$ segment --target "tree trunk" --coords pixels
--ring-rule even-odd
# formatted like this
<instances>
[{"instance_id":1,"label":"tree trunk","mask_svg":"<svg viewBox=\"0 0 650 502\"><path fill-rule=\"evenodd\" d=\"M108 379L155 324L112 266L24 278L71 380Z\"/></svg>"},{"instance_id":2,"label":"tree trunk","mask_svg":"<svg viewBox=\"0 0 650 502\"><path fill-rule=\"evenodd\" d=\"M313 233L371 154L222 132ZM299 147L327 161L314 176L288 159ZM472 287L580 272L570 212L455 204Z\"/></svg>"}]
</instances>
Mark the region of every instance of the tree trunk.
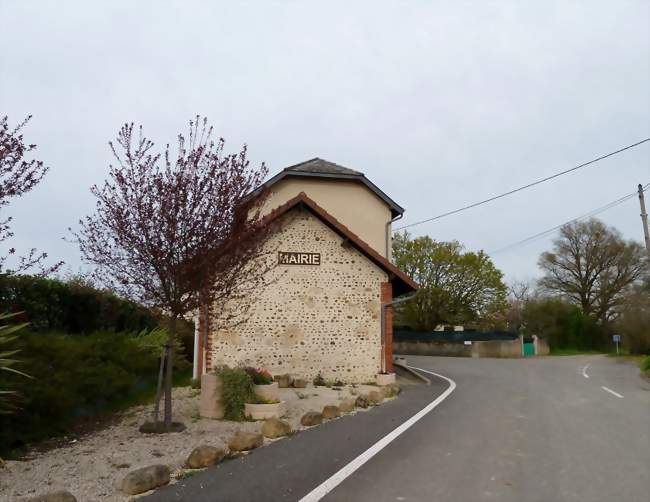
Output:
<instances>
[{"instance_id":1,"label":"tree trunk","mask_svg":"<svg viewBox=\"0 0 650 502\"><path fill-rule=\"evenodd\" d=\"M173 372L174 348L176 325L176 316L172 315L170 318L169 323L167 347L166 369L165 380L165 395L164 418L165 429L170 431L172 422L172 394Z\"/></svg>"},{"instance_id":2,"label":"tree trunk","mask_svg":"<svg viewBox=\"0 0 650 502\"><path fill-rule=\"evenodd\" d=\"M157 385L154 410L154 423L157 425L159 421L159 412L160 402L162 395L163 374L164 368L167 352L167 348L166 344L162 347L160 364Z\"/></svg>"}]
</instances>

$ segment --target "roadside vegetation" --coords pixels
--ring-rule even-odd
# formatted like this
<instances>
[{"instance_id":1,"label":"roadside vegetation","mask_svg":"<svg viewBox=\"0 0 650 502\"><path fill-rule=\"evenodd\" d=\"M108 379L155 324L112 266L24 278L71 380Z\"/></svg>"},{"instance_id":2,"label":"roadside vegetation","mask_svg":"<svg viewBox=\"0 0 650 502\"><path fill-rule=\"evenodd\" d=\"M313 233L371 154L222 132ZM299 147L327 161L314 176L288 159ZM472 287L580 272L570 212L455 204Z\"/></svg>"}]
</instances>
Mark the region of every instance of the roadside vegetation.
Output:
<instances>
[{"instance_id":1,"label":"roadside vegetation","mask_svg":"<svg viewBox=\"0 0 650 502\"><path fill-rule=\"evenodd\" d=\"M547 340L552 355L600 354L616 351L612 337L615 333L621 337L620 353L640 356L650 354L650 261L646 252L638 242L624 240L618 231L595 219L563 226L551 250L541 254L538 264L544 275L537 282L515 281L507 288L503 282L503 275L486 254L465 251L459 242L437 242L427 236L412 238L406 233L396 235L393 248L396 264L423 286L416 297L398 310L397 323L415 331L430 331L439 325L460 325L480 330L504 330L528 338L534 335Z\"/></svg>"},{"instance_id":2,"label":"roadside vegetation","mask_svg":"<svg viewBox=\"0 0 650 502\"><path fill-rule=\"evenodd\" d=\"M32 377L28 378L14 372L0 372L0 389L10 389L13 394L0 396L11 412L0 415L0 453L5 454L24 445L68 433L80 424L91 423L97 418L132 405L151 401L155 393L157 369L167 331L158 327L161 319L155 313L77 280L66 281L26 276L6 276L0 278L0 310L20 313L3 322L21 323L21 328L3 348L13 351L13 368ZM177 384L189 384L190 367L185 348L178 338L176 348L181 357L176 357ZM184 325L181 332L191 336L192 328Z\"/></svg>"},{"instance_id":3,"label":"roadside vegetation","mask_svg":"<svg viewBox=\"0 0 650 502\"><path fill-rule=\"evenodd\" d=\"M640 366L642 372L645 377L650 379L650 356L646 356L642 361Z\"/></svg>"},{"instance_id":4,"label":"roadside vegetation","mask_svg":"<svg viewBox=\"0 0 650 502\"><path fill-rule=\"evenodd\" d=\"M615 354L613 335L620 335L620 355L639 361L643 355L650 355L650 268L648 255L638 242L624 240L616 229L607 226L597 220L574 223L563 227L551 250L540 255L539 266L545 273L536 285L521 282L512 284L508 318L510 326L526 334L535 334L547 338L553 355L568 355L602 353Z\"/></svg>"},{"instance_id":5,"label":"roadside vegetation","mask_svg":"<svg viewBox=\"0 0 650 502\"><path fill-rule=\"evenodd\" d=\"M489 328L502 324L503 316L507 307L507 287L503 280L503 274L483 251L476 252L466 251L458 241L446 242L436 241L427 236L413 238L405 232L394 236L393 245L393 254L396 265L420 285L420 290L415 298L399 309L399 322L417 331L434 330L438 324L458 324Z\"/></svg>"}]
</instances>

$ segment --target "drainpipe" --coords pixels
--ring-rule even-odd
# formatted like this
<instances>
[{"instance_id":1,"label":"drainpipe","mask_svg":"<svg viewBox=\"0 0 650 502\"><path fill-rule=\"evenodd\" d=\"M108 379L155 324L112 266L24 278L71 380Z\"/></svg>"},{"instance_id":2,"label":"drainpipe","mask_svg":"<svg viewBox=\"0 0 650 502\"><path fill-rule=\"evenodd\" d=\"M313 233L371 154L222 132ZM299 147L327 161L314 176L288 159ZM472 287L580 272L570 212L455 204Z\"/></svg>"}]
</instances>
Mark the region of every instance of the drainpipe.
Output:
<instances>
[{"instance_id":1,"label":"drainpipe","mask_svg":"<svg viewBox=\"0 0 650 502\"><path fill-rule=\"evenodd\" d=\"M209 305L207 302L204 306L205 310L205 315L203 349L203 372L204 374L208 373L209 369L207 367L207 354L209 343L209 339L210 319L209 321L210 313Z\"/></svg>"},{"instance_id":2,"label":"drainpipe","mask_svg":"<svg viewBox=\"0 0 650 502\"><path fill-rule=\"evenodd\" d=\"M385 256L388 261L392 263L391 241L391 235L392 231L391 227L392 223L393 223L399 220L403 217L403 214L399 214L399 215L392 219L387 222L385 226L385 242L386 240L385 247L386 247L385 252Z\"/></svg>"},{"instance_id":3,"label":"drainpipe","mask_svg":"<svg viewBox=\"0 0 650 502\"><path fill-rule=\"evenodd\" d=\"M194 317L194 340L193 363L193 372L192 376L195 381L200 378L198 371L198 366L200 354L199 353L199 344L200 330L199 328L200 318L197 312Z\"/></svg>"},{"instance_id":4,"label":"drainpipe","mask_svg":"<svg viewBox=\"0 0 650 502\"><path fill-rule=\"evenodd\" d=\"M386 322L385 316L386 308L412 300L418 294L415 292L410 295L392 300L381 304L381 351L382 355L381 360L381 372L384 373L386 372Z\"/></svg>"}]
</instances>

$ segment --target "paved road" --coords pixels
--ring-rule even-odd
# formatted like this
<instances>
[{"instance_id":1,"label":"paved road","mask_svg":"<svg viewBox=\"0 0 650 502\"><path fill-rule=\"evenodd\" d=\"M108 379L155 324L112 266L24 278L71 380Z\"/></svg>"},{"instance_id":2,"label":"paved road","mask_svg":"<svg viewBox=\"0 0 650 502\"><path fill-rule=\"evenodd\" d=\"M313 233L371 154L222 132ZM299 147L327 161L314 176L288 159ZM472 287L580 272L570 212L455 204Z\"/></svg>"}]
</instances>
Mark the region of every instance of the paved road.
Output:
<instances>
[{"instance_id":1,"label":"paved road","mask_svg":"<svg viewBox=\"0 0 650 502\"><path fill-rule=\"evenodd\" d=\"M458 385L452 394L327 494L324 501L410 501L477 502L487 501L560 502L648 502L650 495L650 392L641 388L637 368L602 356L583 356L516 360L410 357L408 363L452 378ZM447 382L433 377L431 386L407 387L401 398L368 412L337 420L266 447L242 459L230 461L155 493L149 500L228 501L298 501L442 393L448 386Z\"/></svg>"}]
</instances>

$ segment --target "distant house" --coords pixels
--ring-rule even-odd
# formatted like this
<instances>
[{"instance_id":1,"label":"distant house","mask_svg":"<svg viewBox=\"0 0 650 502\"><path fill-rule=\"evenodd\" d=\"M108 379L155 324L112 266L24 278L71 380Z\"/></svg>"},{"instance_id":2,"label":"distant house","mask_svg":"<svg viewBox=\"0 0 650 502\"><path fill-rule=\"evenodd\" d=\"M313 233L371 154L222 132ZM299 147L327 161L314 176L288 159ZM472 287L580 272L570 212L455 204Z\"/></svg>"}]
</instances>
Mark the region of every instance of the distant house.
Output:
<instances>
[{"instance_id":1,"label":"distant house","mask_svg":"<svg viewBox=\"0 0 650 502\"><path fill-rule=\"evenodd\" d=\"M397 296L415 291L418 286L390 262L392 220L401 217L404 210L361 173L317 158L285 169L264 184L271 191L264 210L266 222L281 222L267 243L273 266L270 273L274 282L256 298L244 323L232 328L203 331L205 322L198 322L195 375L221 364L263 366L275 374L288 373L310 379L320 374L325 378L354 382L373 380L377 372L392 372L392 310L386 307L386 327L382 344L382 306Z\"/></svg>"}]
</instances>

